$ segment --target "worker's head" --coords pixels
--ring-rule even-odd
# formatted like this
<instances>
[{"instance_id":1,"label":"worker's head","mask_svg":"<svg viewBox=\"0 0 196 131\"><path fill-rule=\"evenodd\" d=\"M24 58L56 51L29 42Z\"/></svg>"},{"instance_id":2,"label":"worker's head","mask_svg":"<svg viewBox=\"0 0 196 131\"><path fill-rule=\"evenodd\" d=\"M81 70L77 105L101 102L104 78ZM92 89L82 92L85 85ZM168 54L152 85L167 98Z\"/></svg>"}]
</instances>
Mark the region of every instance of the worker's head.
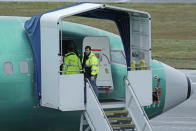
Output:
<instances>
[{"instance_id":1,"label":"worker's head","mask_svg":"<svg viewBox=\"0 0 196 131\"><path fill-rule=\"evenodd\" d=\"M88 55L89 55L91 51L91 47L90 46L86 46L85 49L85 54Z\"/></svg>"},{"instance_id":2,"label":"worker's head","mask_svg":"<svg viewBox=\"0 0 196 131\"><path fill-rule=\"evenodd\" d=\"M73 52L77 53L77 47L74 41L72 40L63 40L62 43L63 41L62 45L64 52L63 50L64 54L71 52Z\"/></svg>"},{"instance_id":3,"label":"worker's head","mask_svg":"<svg viewBox=\"0 0 196 131\"><path fill-rule=\"evenodd\" d=\"M67 43L67 50L70 52L74 52L78 49L77 48L74 41L72 40L68 40L70 41L67 41L66 45Z\"/></svg>"}]
</instances>

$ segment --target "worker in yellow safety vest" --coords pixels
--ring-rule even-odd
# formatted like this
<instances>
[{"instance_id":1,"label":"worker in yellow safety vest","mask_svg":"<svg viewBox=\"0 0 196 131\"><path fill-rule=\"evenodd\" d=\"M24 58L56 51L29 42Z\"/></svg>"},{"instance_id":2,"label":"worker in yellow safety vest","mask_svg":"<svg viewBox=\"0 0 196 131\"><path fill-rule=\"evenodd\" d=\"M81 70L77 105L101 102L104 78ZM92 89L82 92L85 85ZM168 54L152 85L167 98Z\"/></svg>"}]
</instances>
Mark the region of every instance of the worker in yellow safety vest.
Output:
<instances>
[{"instance_id":1,"label":"worker in yellow safety vest","mask_svg":"<svg viewBox=\"0 0 196 131\"><path fill-rule=\"evenodd\" d=\"M99 73L99 63L97 58L93 52L92 53L91 48L90 46L86 46L85 49L85 50L82 61L82 69L84 69L84 78L87 78L90 82L92 86L97 97L98 97L98 89L96 83L97 76Z\"/></svg>"},{"instance_id":2,"label":"worker in yellow safety vest","mask_svg":"<svg viewBox=\"0 0 196 131\"><path fill-rule=\"evenodd\" d=\"M136 68L136 64L135 60L131 60L131 71L135 71Z\"/></svg>"},{"instance_id":3,"label":"worker in yellow safety vest","mask_svg":"<svg viewBox=\"0 0 196 131\"><path fill-rule=\"evenodd\" d=\"M145 62L142 58L140 61L140 70L145 70L146 69L145 64Z\"/></svg>"},{"instance_id":4,"label":"worker in yellow safety vest","mask_svg":"<svg viewBox=\"0 0 196 131\"><path fill-rule=\"evenodd\" d=\"M82 68L80 59L78 57L77 53L77 49L74 42L70 42L72 43L69 43L67 47L67 51L65 52L67 52L64 57L64 61L63 68L64 74L79 74L81 69Z\"/></svg>"}]
</instances>

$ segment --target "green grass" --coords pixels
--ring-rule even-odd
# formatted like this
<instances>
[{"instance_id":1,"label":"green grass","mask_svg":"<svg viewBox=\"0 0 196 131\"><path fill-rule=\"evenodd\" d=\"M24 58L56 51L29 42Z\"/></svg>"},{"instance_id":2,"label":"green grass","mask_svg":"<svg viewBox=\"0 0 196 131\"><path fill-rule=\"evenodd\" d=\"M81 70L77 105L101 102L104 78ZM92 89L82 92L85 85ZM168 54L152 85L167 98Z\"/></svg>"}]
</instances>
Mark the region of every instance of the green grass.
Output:
<instances>
[{"instance_id":1,"label":"green grass","mask_svg":"<svg viewBox=\"0 0 196 131\"><path fill-rule=\"evenodd\" d=\"M172 65L173 67L187 69L196 69L196 40L152 40L152 58L159 60L169 65Z\"/></svg>"},{"instance_id":2,"label":"green grass","mask_svg":"<svg viewBox=\"0 0 196 131\"><path fill-rule=\"evenodd\" d=\"M178 68L185 68L196 69L196 9L196 4L110 4L110 5L127 8L135 9L150 12L152 19L152 57L165 63ZM73 4L74 3L47 3L25 2L0 2L0 15L7 16L32 16L38 13L61 7L66 6ZM88 25L103 29L118 34L117 30L114 23L110 21L99 20L74 17L66 18L66 20Z\"/></svg>"}]
</instances>

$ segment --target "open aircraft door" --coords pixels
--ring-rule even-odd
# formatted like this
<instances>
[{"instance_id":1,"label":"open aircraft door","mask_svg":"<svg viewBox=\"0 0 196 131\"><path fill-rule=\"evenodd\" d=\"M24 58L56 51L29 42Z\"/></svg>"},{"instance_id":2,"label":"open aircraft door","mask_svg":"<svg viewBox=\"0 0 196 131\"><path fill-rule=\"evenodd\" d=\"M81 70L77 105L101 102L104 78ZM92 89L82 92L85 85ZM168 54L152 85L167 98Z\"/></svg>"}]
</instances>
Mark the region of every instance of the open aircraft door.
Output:
<instances>
[{"instance_id":1,"label":"open aircraft door","mask_svg":"<svg viewBox=\"0 0 196 131\"><path fill-rule=\"evenodd\" d=\"M95 54L99 61L99 73L97 77L97 85L101 92L102 91L106 91L106 89L113 90L113 84L111 71L110 54L110 41L108 37L103 37L105 36L100 37L100 36L98 37L85 37L83 41L83 51L85 51L85 46L91 46L92 50L93 53Z\"/></svg>"},{"instance_id":2,"label":"open aircraft door","mask_svg":"<svg viewBox=\"0 0 196 131\"><path fill-rule=\"evenodd\" d=\"M143 106L146 106L152 104L152 82L151 53L151 25L150 18L139 17L131 16L130 19L130 37L131 41L130 50L130 56L131 60L130 62L131 66L128 72L128 78L131 83L138 98L140 102Z\"/></svg>"}]
</instances>

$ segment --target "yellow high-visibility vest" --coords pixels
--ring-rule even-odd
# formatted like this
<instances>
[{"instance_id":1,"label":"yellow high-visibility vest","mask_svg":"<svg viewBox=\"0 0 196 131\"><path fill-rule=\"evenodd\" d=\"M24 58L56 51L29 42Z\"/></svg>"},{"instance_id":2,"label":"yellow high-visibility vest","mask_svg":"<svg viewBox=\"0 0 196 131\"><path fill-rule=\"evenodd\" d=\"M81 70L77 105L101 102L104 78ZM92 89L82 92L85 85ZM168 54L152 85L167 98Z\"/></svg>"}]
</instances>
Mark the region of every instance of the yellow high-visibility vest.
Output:
<instances>
[{"instance_id":1,"label":"yellow high-visibility vest","mask_svg":"<svg viewBox=\"0 0 196 131\"><path fill-rule=\"evenodd\" d=\"M97 58L92 51L91 51L89 55L87 60L86 61L85 65L86 67L90 67L91 69L91 75L93 76L98 74L99 72L99 63ZM84 55L83 57L82 61L83 63Z\"/></svg>"},{"instance_id":2,"label":"yellow high-visibility vest","mask_svg":"<svg viewBox=\"0 0 196 131\"><path fill-rule=\"evenodd\" d=\"M131 60L131 70L134 71L135 71L135 67L136 63L134 60Z\"/></svg>"},{"instance_id":3,"label":"yellow high-visibility vest","mask_svg":"<svg viewBox=\"0 0 196 131\"><path fill-rule=\"evenodd\" d=\"M80 60L77 55L73 52L68 52L70 53L65 54L64 61L63 70L65 71L64 74L79 74L82 67L81 68L81 64Z\"/></svg>"},{"instance_id":4,"label":"yellow high-visibility vest","mask_svg":"<svg viewBox=\"0 0 196 131\"><path fill-rule=\"evenodd\" d=\"M145 61L144 60L140 60L140 70L145 70Z\"/></svg>"}]
</instances>

